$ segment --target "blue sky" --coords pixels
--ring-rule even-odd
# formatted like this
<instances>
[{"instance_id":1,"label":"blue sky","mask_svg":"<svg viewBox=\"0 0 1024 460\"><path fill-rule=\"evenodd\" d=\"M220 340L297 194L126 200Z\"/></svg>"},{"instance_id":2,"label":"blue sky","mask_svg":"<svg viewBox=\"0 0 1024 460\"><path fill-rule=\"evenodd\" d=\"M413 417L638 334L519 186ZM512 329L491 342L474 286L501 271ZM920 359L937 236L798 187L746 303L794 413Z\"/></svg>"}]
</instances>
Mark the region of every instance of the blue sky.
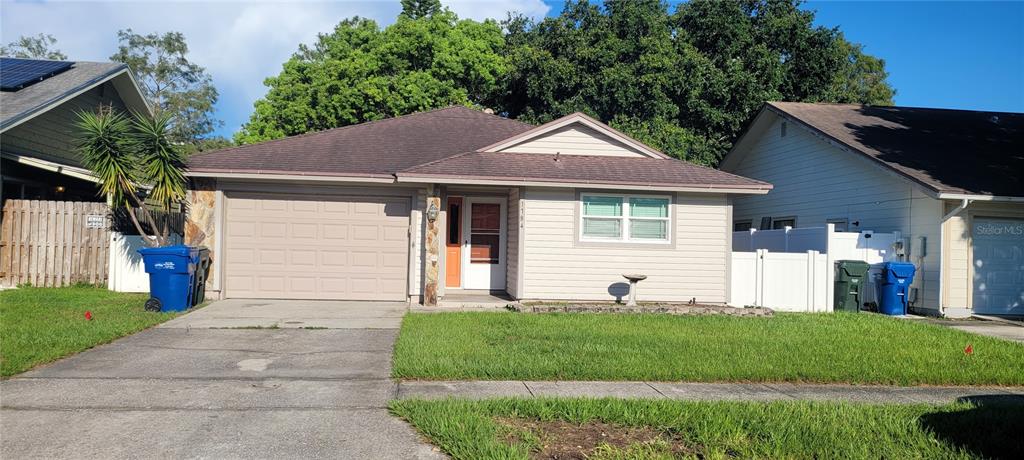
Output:
<instances>
[{"instance_id":1,"label":"blue sky","mask_svg":"<svg viewBox=\"0 0 1024 460\"><path fill-rule=\"evenodd\" d=\"M890 76L889 81L897 90L896 105L1000 111L1024 112L1024 2L1011 2L809 2L806 7L817 11L817 24L829 27L839 27L850 41L864 44L866 52L885 59Z\"/></svg>"},{"instance_id":2,"label":"blue sky","mask_svg":"<svg viewBox=\"0 0 1024 460\"><path fill-rule=\"evenodd\" d=\"M254 101L264 94L263 79L276 73L299 43L311 43L318 32L327 32L342 18L358 15L372 18L385 25L393 21L400 9L398 0L279 0L270 2L235 0L208 2L189 0L172 2L147 0L82 2L78 1L0 0L0 41L7 43L24 34L49 33L57 36L59 47L74 60L106 60L116 49L116 30L129 27L143 33L173 30L184 32L189 41L192 59L209 70L221 94L216 115L226 122L218 134L230 137L248 118ZM866 52L885 59L898 105L1024 112L1024 2L922 2L811 1L803 7L818 10L817 24L829 27L839 27L850 40L865 45ZM441 0L461 16L479 19L504 16L505 11L518 10L535 17L560 13L562 1L528 0Z\"/></svg>"}]
</instances>

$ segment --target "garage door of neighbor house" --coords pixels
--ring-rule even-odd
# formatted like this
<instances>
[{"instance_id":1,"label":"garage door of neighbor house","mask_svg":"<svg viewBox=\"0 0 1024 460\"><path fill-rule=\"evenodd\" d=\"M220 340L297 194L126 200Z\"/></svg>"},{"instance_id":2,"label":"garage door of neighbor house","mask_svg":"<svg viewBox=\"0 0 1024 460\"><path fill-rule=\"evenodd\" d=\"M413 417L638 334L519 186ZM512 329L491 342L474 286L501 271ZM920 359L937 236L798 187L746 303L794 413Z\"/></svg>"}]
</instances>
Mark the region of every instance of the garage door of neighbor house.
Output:
<instances>
[{"instance_id":1,"label":"garage door of neighbor house","mask_svg":"<svg viewBox=\"0 0 1024 460\"><path fill-rule=\"evenodd\" d=\"M229 193L226 200L225 249L225 293L227 297L244 298L366 300L389 300L402 301L407 299L410 197L378 197Z\"/></svg>"},{"instance_id":2,"label":"garage door of neighbor house","mask_svg":"<svg viewBox=\"0 0 1024 460\"><path fill-rule=\"evenodd\" d=\"M1024 315L1024 220L985 218L974 218L972 227L974 284L973 289L973 306L975 313L990 314Z\"/></svg>"}]
</instances>

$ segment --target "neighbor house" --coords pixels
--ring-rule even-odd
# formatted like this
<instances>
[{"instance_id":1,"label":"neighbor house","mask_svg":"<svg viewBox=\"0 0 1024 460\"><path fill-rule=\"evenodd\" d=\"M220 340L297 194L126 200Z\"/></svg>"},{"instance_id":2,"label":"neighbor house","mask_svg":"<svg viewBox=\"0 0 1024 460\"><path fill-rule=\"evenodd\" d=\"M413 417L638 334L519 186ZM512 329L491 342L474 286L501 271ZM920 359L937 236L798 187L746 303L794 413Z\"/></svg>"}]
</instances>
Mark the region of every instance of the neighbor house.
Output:
<instances>
[{"instance_id":1,"label":"neighbor house","mask_svg":"<svg viewBox=\"0 0 1024 460\"><path fill-rule=\"evenodd\" d=\"M769 195L738 197L734 203L734 230L824 226L830 222L840 231L901 232L907 259L918 267L910 298L914 309L954 316L970 314L1024 314L1024 114L837 104L775 103L766 105L721 164L723 170L773 183L774 188Z\"/></svg>"},{"instance_id":2,"label":"neighbor house","mask_svg":"<svg viewBox=\"0 0 1024 460\"><path fill-rule=\"evenodd\" d=\"M75 148L76 112L81 111L94 111L104 105L118 110L149 113L149 107L127 66L119 63L54 61L30 59L0 58L0 168L2 172L2 198L71 201L106 201L97 192L94 176L83 166Z\"/></svg>"},{"instance_id":3,"label":"neighbor house","mask_svg":"<svg viewBox=\"0 0 1024 460\"><path fill-rule=\"evenodd\" d=\"M647 274L639 289L641 300L727 302L728 290L732 197L768 193L770 184L675 160L583 114L573 114L538 127L464 107L451 107L196 155L189 160L192 183L186 241L211 247L214 261L207 292L219 298L265 298L421 301L430 306L454 292L495 291L516 299L614 300L626 294L625 273Z\"/></svg>"}]
</instances>

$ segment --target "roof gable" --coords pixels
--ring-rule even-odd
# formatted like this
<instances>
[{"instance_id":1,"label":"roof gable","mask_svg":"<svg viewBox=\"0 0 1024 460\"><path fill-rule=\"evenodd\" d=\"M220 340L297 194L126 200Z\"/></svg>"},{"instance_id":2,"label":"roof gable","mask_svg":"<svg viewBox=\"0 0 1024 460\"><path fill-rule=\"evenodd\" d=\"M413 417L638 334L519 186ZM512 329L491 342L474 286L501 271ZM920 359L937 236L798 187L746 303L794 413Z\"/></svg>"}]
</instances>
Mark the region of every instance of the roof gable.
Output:
<instances>
[{"instance_id":1,"label":"roof gable","mask_svg":"<svg viewBox=\"0 0 1024 460\"><path fill-rule=\"evenodd\" d=\"M793 127L806 129L841 150L858 155L923 188L934 195L981 195L1019 197L1024 195L1024 123L1024 114L899 107L878 107L847 104L826 104L771 102L766 105L740 138L721 164L723 169L734 170L769 123L778 116L792 122Z\"/></svg>"},{"instance_id":2,"label":"roof gable","mask_svg":"<svg viewBox=\"0 0 1024 460\"><path fill-rule=\"evenodd\" d=\"M482 152L525 153L602 156L649 158L668 158L664 154L584 114L577 112L537 127L531 130L482 148L477 151Z\"/></svg>"},{"instance_id":3,"label":"roof gable","mask_svg":"<svg viewBox=\"0 0 1024 460\"><path fill-rule=\"evenodd\" d=\"M481 147L532 129L531 125L461 106L450 107L288 137L280 139L208 152L192 156L189 160L189 167L194 172L209 172L232 173L390 177L395 171L475 150Z\"/></svg>"},{"instance_id":4,"label":"roof gable","mask_svg":"<svg viewBox=\"0 0 1024 460\"><path fill-rule=\"evenodd\" d=\"M38 82L16 90L0 92L0 131L6 131L109 81L117 91L119 96L128 108L141 112L148 112L150 108L127 66L119 63L87 62L78 61L73 63L71 68Z\"/></svg>"}]
</instances>

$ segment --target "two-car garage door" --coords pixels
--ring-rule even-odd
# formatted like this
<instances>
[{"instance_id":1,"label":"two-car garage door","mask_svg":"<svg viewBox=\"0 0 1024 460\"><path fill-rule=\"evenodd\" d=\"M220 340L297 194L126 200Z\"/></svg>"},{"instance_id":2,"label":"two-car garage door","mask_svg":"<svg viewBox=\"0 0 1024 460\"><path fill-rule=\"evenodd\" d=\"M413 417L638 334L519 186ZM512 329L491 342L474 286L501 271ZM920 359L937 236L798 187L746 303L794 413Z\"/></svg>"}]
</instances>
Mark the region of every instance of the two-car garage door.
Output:
<instances>
[{"instance_id":1,"label":"two-car garage door","mask_svg":"<svg viewBox=\"0 0 1024 460\"><path fill-rule=\"evenodd\" d=\"M228 192L226 203L225 228L225 296L231 298L378 300L407 300L410 197L380 197L237 193Z\"/></svg>"}]
</instances>

